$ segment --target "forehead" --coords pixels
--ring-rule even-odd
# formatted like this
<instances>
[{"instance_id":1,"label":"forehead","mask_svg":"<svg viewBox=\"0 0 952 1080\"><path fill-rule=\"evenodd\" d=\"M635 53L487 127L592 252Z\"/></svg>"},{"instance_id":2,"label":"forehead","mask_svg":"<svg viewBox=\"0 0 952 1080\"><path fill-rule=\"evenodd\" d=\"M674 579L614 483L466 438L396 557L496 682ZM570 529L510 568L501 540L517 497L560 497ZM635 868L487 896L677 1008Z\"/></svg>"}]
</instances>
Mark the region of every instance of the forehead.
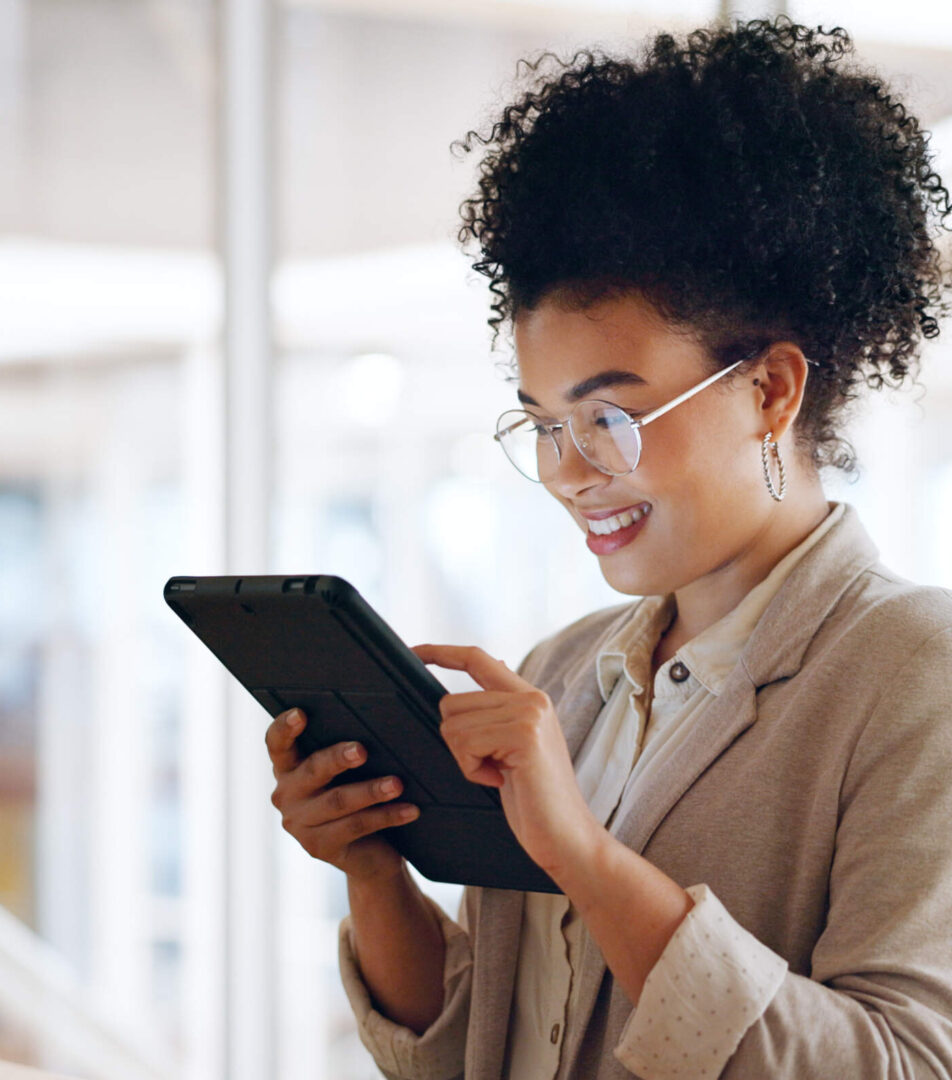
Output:
<instances>
[{"instance_id":1,"label":"forehead","mask_svg":"<svg viewBox=\"0 0 952 1080\"><path fill-rule=\"evenodd\" d=\"M545 299L533 309L520 312L513 325L521 395L540 403L575 400L579 395L573 392L604 373L635 376L630 381L616 378L615 384L682 387L690 378L706 373L707 353L693 336L665 321L648 302L635 294L600 301L579 310L553 299Z\"/></svg>"}]
</instances>

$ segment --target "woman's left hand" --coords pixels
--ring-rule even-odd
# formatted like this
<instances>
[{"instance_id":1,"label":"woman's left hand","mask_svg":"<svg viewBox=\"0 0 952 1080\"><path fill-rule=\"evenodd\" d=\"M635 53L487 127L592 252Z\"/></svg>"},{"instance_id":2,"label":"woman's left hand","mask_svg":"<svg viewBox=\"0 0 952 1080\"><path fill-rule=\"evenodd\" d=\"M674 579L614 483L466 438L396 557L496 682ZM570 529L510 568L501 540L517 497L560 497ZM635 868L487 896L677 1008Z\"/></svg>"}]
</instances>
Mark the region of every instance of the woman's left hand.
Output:
<instances>
[{"instance_id":1,"label":"woman's left hand","mask_svg":"<svg viewBox=\"0 0 952 1080\"><path fill-rule=\"evenodd\" d=\"M470 781L499 788L507 820L518 840L535 862L557 879L571 861L592 850L594 835L603 831L589 811L576 782L573 766L554 706L546 694L478 647L421 645L412 649L424 663L467 672L482 690L447 695L441 700L442 734L463 773Z\"/></svg>"}]
</instances>

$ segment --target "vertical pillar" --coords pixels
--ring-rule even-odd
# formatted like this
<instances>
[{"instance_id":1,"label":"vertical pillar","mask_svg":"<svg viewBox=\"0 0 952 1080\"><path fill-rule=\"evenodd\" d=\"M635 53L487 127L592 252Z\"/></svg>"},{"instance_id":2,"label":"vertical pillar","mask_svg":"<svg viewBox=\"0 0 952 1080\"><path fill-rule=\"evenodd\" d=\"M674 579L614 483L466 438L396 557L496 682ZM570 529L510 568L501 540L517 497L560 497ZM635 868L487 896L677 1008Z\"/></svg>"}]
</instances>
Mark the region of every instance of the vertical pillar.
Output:
<instances>
[{"instance_id":1,"label":"vertical pillar","mask_svg":"<svg viewBox=\"0 0 952 1080\"><path fill-rule=\"evenodd\" d=\"M226 1025L222 1007L227 984L225 911L227 892L227 861L224 840L228 818L225 802L226 772L223 753L229 717L225 715L226 674L212 655L188 634L183 640L186 659L182 689L182 800L188 827L184 831L182 1030L184 1064L180 1080L226 1080ZM195 347L183 357L181 371L183 408L182 421L184 516L188 529L182 573L222 574L224 538L224 415L222 355L218 348Z\"/></svg>"},{"instance_id":2,"label":"vertical pillar","mask_svg":"<svg viewBox=\"0 0 952 1080\"><path fill-rule=\"evenodd\" d=\"M22 233L28 231L28 220L30 208L24 205L27 144L26 44L27 38L27 14L25 0L0 0L0 206L2 210L0 226Z\"/></svg>"},{"instance_id":3,"label":"vertical pillar","mask_svg":"<svg viewBox=\"0 0 952 1080\"><path fill-rule=\"evenodd\" d=\"M271 318L269 294L272 265L272 145L271 141L273 17L271 0L219 0L221 245L225 285L224 365L225 416L225 548L227 572L239 574L263 573L268 568L272 440L271 403ZM268 799L273 779L263 744L264 716L245 691L229 680L224 751L226 884L225 929L226 1074L229 1080L255 1080L275 1076L274 1015L273 809Z\"/></svg>"}]
</instances>

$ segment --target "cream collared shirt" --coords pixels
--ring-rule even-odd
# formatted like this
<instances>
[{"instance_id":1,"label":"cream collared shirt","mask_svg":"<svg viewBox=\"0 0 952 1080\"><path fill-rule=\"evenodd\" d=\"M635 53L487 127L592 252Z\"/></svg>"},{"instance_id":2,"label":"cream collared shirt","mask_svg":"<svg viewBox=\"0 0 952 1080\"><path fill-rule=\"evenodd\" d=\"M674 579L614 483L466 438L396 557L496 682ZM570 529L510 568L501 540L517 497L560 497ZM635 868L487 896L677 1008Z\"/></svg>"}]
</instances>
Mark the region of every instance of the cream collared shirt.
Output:
<instances>
[{"instance_id":1,"label":"cream collared shirt","mask_svg":"<svg viewBox=\"0 0 952 1080\"><path fill-rule=\"evenodd\" d=\"M720 691L757 622L796 564L842 516L845 508L837 505L822 523L725 617L688 643L651 677L651 660L658 641L674 614L673 598L647 598L597 657L597 678L604 704L576 759L576 780L594 815L610 829L633 809L648 771L674 755L710 701ZM614 1053L624 1067L659 1080L718 1077L748 1028L764 1013L785 975L786 963L739 926L703 883L686 889L695 902L650 974ZM572 976L583 944L584 925L564 896L530 893L526 897L504 1075L510 1080L560 1080L561 1054L575 1017ZM343 984L357 1016L361 1039L382 1067L397 1075L440 1080L453 1072L451 1062L462 1061L465 1047L465 1008L460 987L471 959L466 930L438 911L447 947L444 1015L421 1037L375 1012L354 960L347 919L340 934ZM684 1001L679 985L697 985L701 966L707 991Z\"/></svg>"}]
</instances>

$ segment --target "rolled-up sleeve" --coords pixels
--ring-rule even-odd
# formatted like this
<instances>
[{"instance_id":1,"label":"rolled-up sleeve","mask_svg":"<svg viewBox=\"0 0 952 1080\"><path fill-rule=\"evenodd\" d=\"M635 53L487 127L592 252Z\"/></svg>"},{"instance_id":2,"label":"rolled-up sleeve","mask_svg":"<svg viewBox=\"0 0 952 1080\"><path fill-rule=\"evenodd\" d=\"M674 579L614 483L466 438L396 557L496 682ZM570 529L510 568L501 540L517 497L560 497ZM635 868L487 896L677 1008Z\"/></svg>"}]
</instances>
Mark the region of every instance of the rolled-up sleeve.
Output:
<instances>
[{"instance_id":1,"label":"rolled-up sleeve","mask_svg":"<svg viewBox=\"0 0 952 1080\"><path fill-rule=\"evenodd\" d=\"M632 1013L615 1050L616 1057L627 1069L648 1080L678 1080L719 1076L750 1026L762 1015L783 982L788 964L739 925L704 884L686 890L695 902L649 975L637 1007Z\"/></svg>"},{"instance_id":2,"label":"rolled-up sleeve","mask_svg":"<svg viewBox=\"0 0 952 1080\"><path fill-rule=\"evenodd\" d=\"M468 934L434 903L446 946L444 966L444 1000L442 1012L435 1022L421 1035L388 1019L375 1009L357 963L353 944L350 918L344 919L340 929L340 966L343 985L358 1024L359 1036L383 1073L392 1080L455 1080L463 1074L470 996L472 958Z\"/></svg>"}]
</instances>

